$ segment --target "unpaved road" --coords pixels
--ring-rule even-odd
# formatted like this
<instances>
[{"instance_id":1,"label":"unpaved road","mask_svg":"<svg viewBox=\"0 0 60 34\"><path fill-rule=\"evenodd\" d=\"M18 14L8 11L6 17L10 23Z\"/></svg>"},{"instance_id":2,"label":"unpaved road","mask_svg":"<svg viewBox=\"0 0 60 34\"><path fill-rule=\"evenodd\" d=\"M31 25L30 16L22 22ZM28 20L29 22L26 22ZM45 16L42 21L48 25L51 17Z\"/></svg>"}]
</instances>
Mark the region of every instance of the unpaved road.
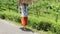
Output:
<instances>
[{"instance_id":1,"label":"unpaved road","mask_svg":"<svg viewBox=\"0 0 60 34\"><path fill-rule=\"evenodd\" d=\"M24 31L21 29L20 28L22 27L17 27L10 24L8 24L8 22L4 20L0 20L0 34L36 34L34 31L34 33L31 31Z\"/></svg>"}]
</instances>

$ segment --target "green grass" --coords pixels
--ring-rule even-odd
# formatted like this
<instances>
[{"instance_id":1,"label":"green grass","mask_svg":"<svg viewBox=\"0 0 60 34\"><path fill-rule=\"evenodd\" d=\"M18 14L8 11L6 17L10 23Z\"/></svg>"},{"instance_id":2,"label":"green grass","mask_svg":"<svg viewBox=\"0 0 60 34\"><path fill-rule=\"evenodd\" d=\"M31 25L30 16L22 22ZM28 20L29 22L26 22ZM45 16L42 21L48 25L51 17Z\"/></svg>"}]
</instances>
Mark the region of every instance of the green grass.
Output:
<instances>
[{"instance_id":1,"label":"green grass","mask_svg":"<svg viewBox=\"0 0 60 34\"><path fill-rule=\"evenodd\" d=\"M48 31L52 31L53 33L58 33L59 34L59 31L60 29L59 29L60 27L59 27L60 26L60 23L59 23L60 21L58 21L57 23L55 22L55 18L52 17L53 17L48 15L48 14L45 15L45 14L43 16L37 17L36 16L30 15L28 17L30 18L28 18L28 27L30 27L39 31L39 30L44 30L45 31L45 29L42 28L48 28ZM3 11L3 12L0 12L0 18L5 17L4 19L6 19L6 20L15 21L15 22L12 22L19 26L20 23L21 23L20 18L17 13L12 11L10 13L9 11ZM48 24L51 24L51 25L48 25ZM44 27L41 27L41 26L44 26ZM37 26L38 28L35 27ZM47 24L48 26L46 26ZM48 26L50 26L49 28ZM45 24L43 25L43 24ZM42 24L42 25L41 25ZM40 28L41 27L41 28ZM56 32L55 32L56 31Z\"/></svg>"},{"instance_id":2,"label":"green grass","mask_svg":"<svg viewBox=\"0 0 60 34\"><path fill-rule=\"evenodd\" d=\"M28 7L28 15L30 15L28 16L28 27L34 28L32 28L40 31L40 30L45 30L48 29L48 31L54 32L53 33L60 34L60 2L55 2L55 0L40 0L39 1L33 4L33 8L32 8L32 4L29 5L29 7ZM21 20L20 20L21 19L21 16L18 16L18 12L17 12L17 0L14 0L14 3L13 3L13 0L10 1L8 0L5 1L4 3L2 0L0 0L0 3L1 5L0 5L0 18L2 18L2 19L10 20L10 21L15 21L16 22L16 24L18 24L21 23ZM58 13L58 19L56 23L56 13ZM6 6L6 4L9 6ZM9 8L10 8L10 11L9 11ZM50 9L48 10L48 8ZM48 25L47 27L46 25ZM43 26L42 28L41 26ZM43 29L44 27L45 29ZM6 1L9 1L9 2ZM9 2L11 2L9 3ZM2 5L2 4L4 4ZM41 24L43 24L41 25ZM51 24L49 25L49 24ZM36 27L36 26L38 26ZM49 26L51 26L49 27ZM8 4L7 3L8 3ZM49 7L50 7L50 8ZM41 28L40 28L41 27Z\"/></svg>"}]
</instances>

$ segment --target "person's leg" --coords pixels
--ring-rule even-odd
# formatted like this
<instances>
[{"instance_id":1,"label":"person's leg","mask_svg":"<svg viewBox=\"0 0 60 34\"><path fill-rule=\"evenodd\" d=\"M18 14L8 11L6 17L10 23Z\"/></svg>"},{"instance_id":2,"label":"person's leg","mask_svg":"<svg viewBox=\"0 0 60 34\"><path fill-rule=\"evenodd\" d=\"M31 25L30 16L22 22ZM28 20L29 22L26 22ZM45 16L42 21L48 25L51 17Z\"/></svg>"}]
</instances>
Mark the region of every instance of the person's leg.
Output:
<instances>
[{"instance_id":1,"label":"person's leg","mask_svg":"<svg viewBox=\"0 0 60 34\"><path fill-rule=\"evenodd\" d=\"M26 26L24 26L24 31L26 31Z\"/></svg>"}]
</instances>

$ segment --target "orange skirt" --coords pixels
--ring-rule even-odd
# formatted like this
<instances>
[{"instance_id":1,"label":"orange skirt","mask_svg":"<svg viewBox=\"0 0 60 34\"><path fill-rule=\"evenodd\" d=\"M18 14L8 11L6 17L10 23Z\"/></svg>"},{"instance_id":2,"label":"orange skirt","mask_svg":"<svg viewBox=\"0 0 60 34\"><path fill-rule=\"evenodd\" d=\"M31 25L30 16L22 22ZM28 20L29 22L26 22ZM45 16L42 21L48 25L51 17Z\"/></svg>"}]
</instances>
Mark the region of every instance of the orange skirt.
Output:
<instances>
[{"instance_id":1,"label":"orange skirt","mask_svg":"<svg viewBox=\"0 0 60 34\"><path fill-rule=\"evenodd\" d=\"M28 17L22 17L21 20L23 26L26 26L28 21Z\"/></svg>"}]
</instances>

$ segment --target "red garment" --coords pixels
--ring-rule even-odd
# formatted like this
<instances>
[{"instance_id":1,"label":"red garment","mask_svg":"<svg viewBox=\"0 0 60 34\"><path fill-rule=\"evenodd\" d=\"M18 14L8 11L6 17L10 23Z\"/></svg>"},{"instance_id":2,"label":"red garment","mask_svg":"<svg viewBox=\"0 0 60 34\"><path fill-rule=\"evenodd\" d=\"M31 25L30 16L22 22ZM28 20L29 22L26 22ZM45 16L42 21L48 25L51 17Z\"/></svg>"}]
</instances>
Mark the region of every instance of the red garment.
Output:
<instances>
[{"instance_id":1,"label":"red garment","mask_svg":"<svg viewBox=\"0 0 60 34\"><path fill-rule=\"evenodd\" d=\"M28 17L22 17L21 20L23 26L26 26L28 21Z\"/></svg>"}]
</instances>

